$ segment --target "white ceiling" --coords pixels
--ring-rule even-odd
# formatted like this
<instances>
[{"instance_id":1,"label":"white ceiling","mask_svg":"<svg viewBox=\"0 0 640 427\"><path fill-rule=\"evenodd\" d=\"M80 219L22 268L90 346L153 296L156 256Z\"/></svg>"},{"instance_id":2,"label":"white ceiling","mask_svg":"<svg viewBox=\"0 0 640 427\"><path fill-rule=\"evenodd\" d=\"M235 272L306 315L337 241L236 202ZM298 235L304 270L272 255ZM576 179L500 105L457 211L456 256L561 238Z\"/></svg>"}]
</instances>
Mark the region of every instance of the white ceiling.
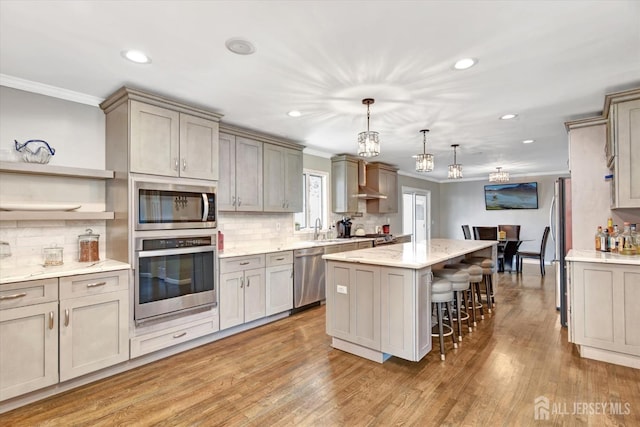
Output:
<instances>
[{"instance_id":1,"label":"white ceiling","mask_svg":"<svg viewBox=\"0 0 640 427\"><path fill-rule=\"evenodd\" d=\"M225 114L222 121L299 141L312 150L330 154L355 153L357 134L366 128L366 107L360 101L366 97L376 98L371 108L371 129L381 133L381 155L373 159L395 164L409 174L415 169L412 155L422 151L422 128L428 128L427 151L435 154L436 169L423 177L445 181L447 165L453 162L451 144L459 143L458 162L463 164L465 178L484 178L499 165L514 175L560 173L568 171L565 121L601 113L605 93L640 86L640 1L165 1L0 1L0 72L5 82L15 77L104 99L123 84L172 97ZM234 55L225 48L226 39L242 36L256 45L255 55ZM141 49L152 57L151 65L139 65L124 61L120 52L129 48ZM461 57L476 57L480 63L467 71L454 71L451 65ZM500 115L513 112L519 115L514 121L497 120ZM286 113L293 108L302 111L302 117L290 118ZM525 139L535 139L535 144L522 144Z\"/></svg>"}]
</instances>

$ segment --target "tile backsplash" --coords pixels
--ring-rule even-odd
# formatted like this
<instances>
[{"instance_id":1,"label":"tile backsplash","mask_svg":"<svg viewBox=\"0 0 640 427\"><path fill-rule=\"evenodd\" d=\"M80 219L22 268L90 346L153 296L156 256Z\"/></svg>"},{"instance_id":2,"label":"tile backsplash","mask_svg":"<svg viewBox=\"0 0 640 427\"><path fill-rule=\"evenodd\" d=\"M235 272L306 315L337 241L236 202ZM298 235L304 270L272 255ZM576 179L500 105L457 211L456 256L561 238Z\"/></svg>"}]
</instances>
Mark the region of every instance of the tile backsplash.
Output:
<instances>
[{"instance_id":1,"label":"tile backsplash","mask_svg":"<svg viewBox=\"0 0 640 427\"><path fill-rule=\"evenodd\" d=\"M78 236L86 233L86 229L91 229L94 234L99 234L100 258L105 260L106 244L104 240L105 230L105 220L95 221L0 221L0 241L9 243L11 252L10 257L0 259L0 267L5 268L25 266L30 265L43 264L43 248L55 246L63 247L63 262L78 261Z\"/></svg>"}]
</instances>

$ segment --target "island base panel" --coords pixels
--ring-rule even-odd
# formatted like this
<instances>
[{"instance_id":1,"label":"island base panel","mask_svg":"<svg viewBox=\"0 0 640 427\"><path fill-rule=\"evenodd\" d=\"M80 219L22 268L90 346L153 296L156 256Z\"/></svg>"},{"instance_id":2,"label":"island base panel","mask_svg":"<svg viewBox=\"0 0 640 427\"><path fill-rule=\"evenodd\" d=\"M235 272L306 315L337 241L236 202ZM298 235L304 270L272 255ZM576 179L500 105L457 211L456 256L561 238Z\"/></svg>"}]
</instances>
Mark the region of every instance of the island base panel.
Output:
<instances>
[{"instance_id":1,"label":"island base panel","mask_svg":"<svg viewBox=\"0 0 640 427\"><path fill-rule=\"evenodd\" d=\"M583 345L577 345L581 357L584 358L606 362L637 369L640 369L640 357L626 354Z\"/></svg>"},{"instance_id":2,"label":"island base panel","mask_svg":"<svg viewBox=\"0 0 640 427\"><path fill-rule=\"evenodd\" d=\"M349 342L342 340L338 338L332 337L332 347L336 349L344 351L367 359L378 363L382 363L389 359L393 355L388 354Z\"/></svg>"}]
</instances>

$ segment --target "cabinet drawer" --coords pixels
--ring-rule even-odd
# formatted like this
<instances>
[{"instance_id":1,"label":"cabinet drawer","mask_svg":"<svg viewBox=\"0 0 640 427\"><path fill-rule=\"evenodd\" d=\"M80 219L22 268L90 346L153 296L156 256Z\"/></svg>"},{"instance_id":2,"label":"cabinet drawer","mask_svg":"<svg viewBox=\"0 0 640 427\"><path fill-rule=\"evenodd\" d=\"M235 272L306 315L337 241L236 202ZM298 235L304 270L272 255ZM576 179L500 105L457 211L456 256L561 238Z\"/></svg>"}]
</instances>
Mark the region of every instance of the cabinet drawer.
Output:
<instances>
[{"instance_id":1,"label":"cabinet drawer","mask_svg":"<svg viewBox=\"0 0 640 427\"><path fill-rule=\"evenodd\" d=\"M134 358L175 345L206 335L219 331L219 318L217 315L208 318L192 322L160 331L136 337L131 339L131 358Z\"/></svg>"},{"instance_id":2,"label":"cabinet drawer","mask_svg":"<svg viewBox=\"0 0 640 427\"><path fill-rule=\"evenodd\" d=\"M220 260L220 273L228 273L246 270L248 269L261 268L265 266L265 254L258 254L260 255L238 257L228 258Z\"/></svg>"},{"instance_id":3,"label":"cabinet drawer","mask_svg":"<svg viewBox=\"0 0 640 427\"><path fill-rule=\"evenodd\" d=\"M0 309L4 309L20 307L54 301L58 300L58 278L52 278L50 279L45 279L22 282L0 285Z\"/></svg>"},{"instance_id":4,"label":"cabinet drawer","mask_svg":"<svg viewBox=\"0 0 640 427\"><path fill-rule=\"evenodd\" d=\"M283 265L293 264L293 251L285 251L281 252L271 253L266 254L266 266L269 267Z\"/></svg>"},{"instance_id":5,"label":"cabinet drawer","mask_svg":"<svg viewBox=\"0 0 640 427\"><path fill-rule=\"evenodd\" d=\"M128 290L129 280L129 270L118 270L118 271L79 275L60 278L60 298L61 300L83 296L124 290Z\"/></svg>"}]
</instances>

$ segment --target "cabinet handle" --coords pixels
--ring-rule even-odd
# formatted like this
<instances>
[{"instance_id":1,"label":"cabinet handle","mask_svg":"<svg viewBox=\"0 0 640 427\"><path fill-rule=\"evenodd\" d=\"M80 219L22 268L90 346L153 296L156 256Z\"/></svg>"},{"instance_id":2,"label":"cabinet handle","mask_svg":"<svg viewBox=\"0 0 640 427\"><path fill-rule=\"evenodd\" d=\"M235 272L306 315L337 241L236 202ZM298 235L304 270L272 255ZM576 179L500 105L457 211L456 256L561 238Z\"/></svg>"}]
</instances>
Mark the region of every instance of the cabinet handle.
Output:
<instances>
[{"instance_id":1,"label":"cabinet handle","mask_svg":"<svg viewBox=\"0 0 640 427\"><path fill-rule=\"evenodd\" d=\"M187 167L186 159L184 158L183 157L182 164L182 170L185 171Z\"/></svg>"},{"instance_id":2,"label":"cabinet handle","mask_svg":"<svg viewBox=\"0 0 640 427\"><path fill-rule=\"evenodd\" d=\"M236 204L236 196L232 196L232 206L234 206L235 208Z\"/></svg>"},{"instance_id":3,"label":"cabinet handle","mask_svg":"<svg viewBox=\"0 0 640 427\"><path fill-rule=\"evenodd\" d=\"M246 287L248 288L250 285L250 278L247 278L247 282Z\"/></svg>"},{"instance_id":4,"label":"cabinet handle","mask_svg":"<svg viewBox=\"0 0 640 427\"><path fill-rule=\"evenodd\" d=\"M49 328L50 330L53 329L54 325L54 313L52 310L49 314Z\"/></svg>"},{"instance_id":5,"label":"cabinet handle","mask_svg":"<svg viewBox=\"0 0 640 427\"><path fill-rule=\"evenodd\" d=\"M70 321L69 310L70 309L65 309L65 317L64 326L68 326Z\"/></svg>"},{"instance_id":6,"label":"cabinet handle","mask_svg":"<svg viewBox=\"0 0 640 427\"><path fill-rule=\"evenodd\" d=\"M251 262L247 261L244 261L246 262L240 262L239 266L240 265L247 265Z\"/></svg>"},{"instance_id":7,"label":"cabinet handle","mask_svg":"<svg viewBox=\"0 0 640 427\"><path fill-rule=\"evenodd\" d=\"M281 258L276 258L277 261L281 261L285 259L284 257L279 257Z\"/></svg>"},{"instance_id":8,"label":"cabinet handle","mask_svg":"<svg viewBox=\"0 0 640 427\"><path fill-rule=\"evenodd\" d=\"M178 171L179 163L177 156L175 159L174 157L174 170Z\"/></svg>"},{"instance_id":9,"label":"cabinet handle","mask_svg":"<svg viewBox=\"0 0 640 427\"><path fill-rule=\"evenodd\" d=\"M244 286L244 278L241 278L241 281L240 288L243 288Z\"/></svg>"},{"instance_id":10,"label":"cabinet handle","mask_svg":"<svg viewBox=\"0 0 640 427\"><path fill-rule=\"evenodd\" d=\"M28 294L24 293L20 293L18 294L8 295L4 296L0 296L0 300L4 300L15 299L19 298L24 297Z\"/></svg>"},{"instance_id":11,"label":"cabinet handle","mask_svg":"<svg viewBox=\"0 0 640 427\"><path fill-rule=\"evenodd\" d=\"M285 200L285 208L289 208L289 201L287 200Z\"/></svg>"},{"instance_id":12,"label":"cabinet handle","mask_svg":"<svg viewBox=\"0 0 640 427\"><path fill-rule=\"evenodd\" d=\"M182 331L184 332L174 334L173 337L175 339L185 336L187 333L186 331Z\"/></svg>"},{"instance_id":13,"label":"cabinet handle","mask_svg":"<svg viewBox=\"0 0 640 427\"><path fill-rule=\"evenodd\" d=\"M238 206L237 204L238 207L241 206L241 199L242 198L238 197Z\"/></svg>"},{"instance_id":14,"label":"cabinet handle","mask_svg":"<svg viewBox=\"0 0 640 427\"><path fill-rule=\"evenodd\" d=\"M104 282L93 283L87 284L86 287L89 288L97 287L106 285L106 282L102 281Z\"/></svg>"}]
</instances>

